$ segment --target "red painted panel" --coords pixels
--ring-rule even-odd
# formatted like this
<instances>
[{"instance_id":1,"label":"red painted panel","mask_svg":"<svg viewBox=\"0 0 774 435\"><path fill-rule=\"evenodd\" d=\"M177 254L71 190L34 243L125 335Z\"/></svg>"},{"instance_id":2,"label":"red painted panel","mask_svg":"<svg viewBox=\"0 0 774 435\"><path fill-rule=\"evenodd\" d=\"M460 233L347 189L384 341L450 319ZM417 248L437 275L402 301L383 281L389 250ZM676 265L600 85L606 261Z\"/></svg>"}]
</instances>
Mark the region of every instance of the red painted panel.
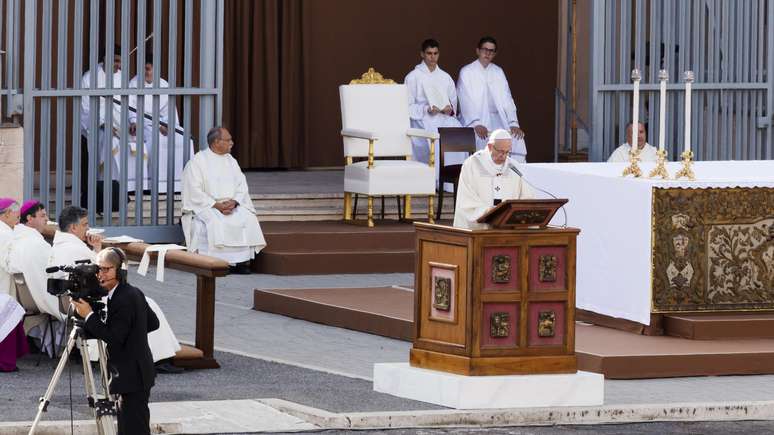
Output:
<instances>
[{"instance_id":1,"label":"red painted panel","mask_svg":"<svg viewBox=\"0 0 774 435\"><path fill-rule=\"evenodd\" d=\"M538 246L529 248L529 275L530 291L545 291L566 290L567 272L566 268L567 260L567 248L560 246ZM554 255L557 261L556 270L556 280L552 282L550 281L541 282L539 279L539 260L542 255Z\"/></svg>"},{"instance_id":2,"label":"red painted panel","mask_svg":"<svg viewBox=\"0 0 774 435\"><path fill-rule=\"evenodd\" d=\"M528 346L555 346L564 344L566 318L565 315L565 302L537 302L529 304L528 310L529 314L527 326L528 330ZM538 330L539 312L553 311L555 313L554 330L554 337L539 337Z\"/></svg>"},{"instance_id":3,"label":"red painted panel","mask_svg":"<svg viewBox=\"0 0 774 435\"><path fill-rule=\"evenodd\" d=\"M490 247L484 249L484 280L483 291L497 290L516 291L520 291L520 266L519 255L520 249L517 247ZM510 257L510 262L511 270L510 281L506 283L494 283L492 276L492 258L497 255L506 255Z\"/></svg>"},{"instance_id":4,"label":"red painted panel","mask_svg":"<svg viewBox=\"0 0 774 435\"><path fill-rule=\"evenodd\" d=\"M513 347L518 346L519 330L520 319L519 316L520 311L518 302L513 303L483 303L483 310L481 332L481 347L491 348L494 347ZM508 337L496 338L490 336L490 319L492 314L497 312L507 312L509 315L509 333Z\"/></svg>"}]
</instances>

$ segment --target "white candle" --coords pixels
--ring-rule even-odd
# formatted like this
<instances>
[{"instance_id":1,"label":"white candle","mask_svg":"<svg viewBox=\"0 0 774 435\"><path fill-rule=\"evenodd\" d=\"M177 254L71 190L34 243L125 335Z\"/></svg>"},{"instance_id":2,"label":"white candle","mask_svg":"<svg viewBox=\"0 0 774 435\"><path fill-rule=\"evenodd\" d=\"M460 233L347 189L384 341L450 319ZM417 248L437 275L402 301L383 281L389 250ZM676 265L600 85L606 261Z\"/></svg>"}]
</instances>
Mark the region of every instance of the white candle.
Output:
<instances>
[{"instance_id":1,"label":"white candle","mask_svg":"<svg viewBox=\"0 0 774 435\"><path fill-rule=\"evenodd\" d=\"M666 98L666 85L668 78L668 74L667 70L659 70L660 88L660 103L659 126L659 150L665 150L665 134L666 112L667 99Z\"/></svg>"},{"instance_id":2,"label":"white candle","mask_svg":"<svg viewBox=\"0 0 774 435\"><path fill-rule=\"evenodd\" d=\"M631 77L634 84L633 89L632 112L632 134L630 146L631 146L631 152L639 152L638 144L639 130L638 114L639 104L639 88L641 76L639 70L635 68L632 71Z\"/></svg>"},{"instance_id":3,"label":"white candle","mask_svg":"<svg viewBox=\"0 0 774 435\"><path fill-rule=\"evenodd\" d=\"M694 79L694 75L692 71L685 71L684 75L685 85L685 121L684 152L691 152L691 85Z\"/></svg>"}]
</instances>

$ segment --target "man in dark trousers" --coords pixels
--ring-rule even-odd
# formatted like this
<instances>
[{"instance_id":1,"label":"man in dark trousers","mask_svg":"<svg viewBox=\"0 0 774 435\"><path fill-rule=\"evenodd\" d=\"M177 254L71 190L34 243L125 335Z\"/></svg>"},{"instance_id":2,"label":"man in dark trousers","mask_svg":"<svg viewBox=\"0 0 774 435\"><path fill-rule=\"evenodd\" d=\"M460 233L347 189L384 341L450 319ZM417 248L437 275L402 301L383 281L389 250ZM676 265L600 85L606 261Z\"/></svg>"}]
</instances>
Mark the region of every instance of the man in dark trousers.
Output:
<instances>
[{"instance_id":1,"label":"man in dark trousers","mask_svg":"<svg viewBox=\"0 0 774 435\"><path fill-rule=\"evenodd\" d=\"M148 332L155 330L159 327L159 320L149 307L143 294L139 289L127 283L125 266L126 260L125 254L118 248L105 248L97 254L97 263L99 267L98 277L101 287L108 291L107 314L107 323L103 322L98 315L93 315L92 309L87 302L80 300L72 301L79 315L85 319L85 329L92 336L104 341L107 345L108 363L110 374L109 388L111 393L119 395L118 433L123 435L150 434L150 414L148 406L150 390L154 383L155 373L153 360L147 339Z\"/></svg>"}]
</instances>

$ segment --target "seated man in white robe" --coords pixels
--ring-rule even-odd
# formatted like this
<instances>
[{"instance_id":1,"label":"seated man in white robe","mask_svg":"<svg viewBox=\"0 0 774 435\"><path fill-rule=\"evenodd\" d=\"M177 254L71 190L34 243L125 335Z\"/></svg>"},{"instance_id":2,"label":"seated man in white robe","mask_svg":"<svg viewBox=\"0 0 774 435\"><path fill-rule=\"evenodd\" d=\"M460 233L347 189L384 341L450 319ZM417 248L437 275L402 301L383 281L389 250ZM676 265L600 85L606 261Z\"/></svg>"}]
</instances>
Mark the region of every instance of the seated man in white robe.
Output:
<instances>
[{"instance_id":1,"label":"seated man in white robe","mask_svg":"<svg viewBox=\"0 0 774 435\"><path fill-rule=\"evenodd\" d=\"M174 153L174 164L173 168L174 184L173 191L179 193L181 189L181 176L184 165L184 139L182 134L175 130L181 130L177 110L175 112L175 126L169 126L169 109L168 104L169 98L166 94L158 96L159 104L159 129L155 133L153 129L153 115L154 97L146 96L143 103L144 111L142 123L138 121L139 113L138 96L129 96L130 106L134 109L129 112L129 133L136 138L137 126L142 125L146 153L149 157L149 163L151 158L155 158L153 147L154 135L158 135L158 169L159 193L167 193L168 163L169 157ZM140 79L146 88L153 86L153 62L152 55L147 53L144 74L142 78L135 76L129 83L129 89L137 89ZM189 139L189 158L194 155L193 141ZM170 86L167 81L160 77L159 86L163 88ZM148 171L145 179L152 180L152 175ZM170 139L174 142L174 151L169 146ZM152 165L148 164L148 170L152 170Z\"/></svg>"},{"instance_id":2,"label":"seated man in white robe","mask_svg":"<svg viewBox=\"0 0 774 435\"><path fill-rule=\"evenodd\" d=\"M638 123L638 135L639 157L641 162L653 162L657 161L657 148L651 145L646 142L646 131L643 123ZM626 128L626 142L618 147L610 156L607 161L610 162L629 162L630 160L631 145L632 141L632 123L629 123Z\"/></svg>"},{"instance_id":3,"label":"seated man in white robe","mask_svg":"<svg viewBox=\"0 0 774 435\"><path fill-rule=\"evenodd\" d=\"M75 206L64 207L58 219L59 230L55 234L52 248L48 263L49 267L53 266L72 265L81 260L88 260L95 264L96 255L102 248L102 237L96 234L88 234L89 227L86 209ZM165 316L156 302L150 298L146 296L146 301L158 318L160 324L159 329L148 333L148 342L158 372L179 373L182 369L172 366L170 361L181 348ZM57 272L57 275L51 277L61 278L62 272ZM94 360L96 355L90 355ZM91 350L96 346L90 346ZM93 249L89 248L89 244Z\"/></svg>"},{"instance_id":4,"label":"seated man in white robe","mask_svg":"<svg viewBox=\"0 0 774 435\"><path fill-rule=\"evenodd\" d=\"M527 183L510 167L515 164L509 157L513 139L507 130L497 129L490 134L486 148L478 151L467 159L463 164L460 175L453 226L458 228L473 229L486 229L489 225L476 222L480 217L502 201L513 199L534 199L534 193Z\"/></svg>"},{"instance_id":5,"label":"seated man in white robe","mask_svg":"<svg viewBox=\"0 0 774 435\"><path fill-rule=\"evenodd\" d=\"M209 148L199 152L187 163L183 173L182 208L183 212L182 223L188 251L223 259L231 265L231 273L250 274L249 263L266 245L248 190L246 179L237 162L230 154L233 143L232 136L225 128L215 127L208 132L207 139Z\"/></svg>"},{"instance_id":6,"label":"seated man in white robe","mask_svg":"<svg viewBox=\"0 0 774 435\"><path fill-rule=\"evenodd\" d=\"M15 295L15 284L12 278L8 262L8 255L13 236L13 228L19 223L19 207L17 202L11 198L0 198L0 293L4 294Z\"/></svg>"},{"instance_id":7,"label":"seated man in white robe","mask_svg":"<svg viewBox=\"0 0 774 435\"><path fill-rule=\"evenodd\" d=\"M115 103L112 97L99 97L96 101L99 105L92 107L92 97L85 96L81 98L81 134L88 139L92 128L90 117L93 110L97 119L98 136L97 134L99 159L98 180L104 180L106 164L110 164L111 180L120 180L120 147L121 105ZM122 82L120 47L116 46L113 53L102 53L94 75L91 71L86 71L82 77L81 84L81 89L92 89L92 79L96 79L95 89L108 89L106 65L109 65L113 81L112 88L121 88ZM127 145L129 149L129 158L127 164L127 192L134 192L136 188L136 161L137 149L136 140L129 135ZM145 180L147 180L147 149L143 151L144 156L141 165ZM106 113L109 109L112 113L111 125L106 127L107 118ZM110 156L105 148L109 139ZM147 190L147 181L141 185ZM89 152L94 152L90 148Z\"/></svg>"},{"instance_id":8,"label":"seated man in white robe","mask_svg":"<svg viewBox=\"0 0 774 435\"><path fill-rule=\"evenodd\" d=\"M477 59L460 70L457 86L460 105L460 121L463 126L475 128L478 150L483 149L487 143L487 139L491 131L498 129L509 130L513 138L512 153L512 158L519 162L525 162L527 153L526 145L524 141L524 132L520 127L517 115L517 109L511 93L507 79L502 69L492 62L497 52L497 42L492 36L486 36L480 39L476 52Z\"/></svg>"},{"instance_id":9,"label":"seated man in white robe","mask_svg":"<svg viewBox=\"0 0 774 435\"><path fill-rule=\"evenodd\" d=\"M438 133L438 127L462 127L456 116L457 94L454 82L450 76L438 66L439 54L439 43L433 39L428 39L422 42L420 56L423 60L404 78L404 83L409 93L409 112L411 127ZM414 155L414 159L425 163L429 162L429 142L426 138L412 137ZM467 156L465 152L455 152L444 155L444 165L453 165L462 163ZM436 179L439 179L440 163L439 140L435 144Z\"/></svg>"},{"instance_id":10,"label":"seated man in white robe","mask_svg":"<svg viewBox=\"0 0 774 435\"><path fill-rule=\"evenodd\" d=\"M45 271L52 249L41 233L48 224L48 216L43 204L36 200L28 200L23 203L20 209L20 223L14 227L14 233L8 256L11 273L22 273L31 297L40 312L52 316L53 325L42 323L33 326L28 325L27 335L40 340L40 348L53 355L54 341L58 344L61 339L61 330L64 326L65 316L59 311L59 298L47 292L47 280L48 276Z\"/></svg>"}]
</instances>

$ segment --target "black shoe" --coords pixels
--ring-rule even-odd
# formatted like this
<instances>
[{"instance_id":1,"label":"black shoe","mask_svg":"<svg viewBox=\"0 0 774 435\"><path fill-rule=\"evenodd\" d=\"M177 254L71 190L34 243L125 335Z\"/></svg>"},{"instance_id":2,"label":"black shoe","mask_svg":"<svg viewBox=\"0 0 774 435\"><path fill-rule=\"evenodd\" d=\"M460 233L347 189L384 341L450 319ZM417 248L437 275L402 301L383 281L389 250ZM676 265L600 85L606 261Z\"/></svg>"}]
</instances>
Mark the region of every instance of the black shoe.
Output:
<instances>
[{"instance_id":1,"label":"black shoe","mask_svg":"<svg viewBox=\"0 0 774 435\"><path fill-rule=\"evenodd\" d=\"M238 263L235 265L229 265L229 274L239 274L248 275L252 273L250 268L250 264L249 260L244 262Z\"/></svg>"},{"instance_id":2,"label":"black shoe","mask_svg":"<svg viewBox=\"0 0 774 435\"><path fill-rule=\"evenodd\" d=\"M184 369L173 365L172 363L167 360L163 360L155 364L155 369L157 373L173 374L177 374L182 373Z\"/></svg>"}]
</instances>

